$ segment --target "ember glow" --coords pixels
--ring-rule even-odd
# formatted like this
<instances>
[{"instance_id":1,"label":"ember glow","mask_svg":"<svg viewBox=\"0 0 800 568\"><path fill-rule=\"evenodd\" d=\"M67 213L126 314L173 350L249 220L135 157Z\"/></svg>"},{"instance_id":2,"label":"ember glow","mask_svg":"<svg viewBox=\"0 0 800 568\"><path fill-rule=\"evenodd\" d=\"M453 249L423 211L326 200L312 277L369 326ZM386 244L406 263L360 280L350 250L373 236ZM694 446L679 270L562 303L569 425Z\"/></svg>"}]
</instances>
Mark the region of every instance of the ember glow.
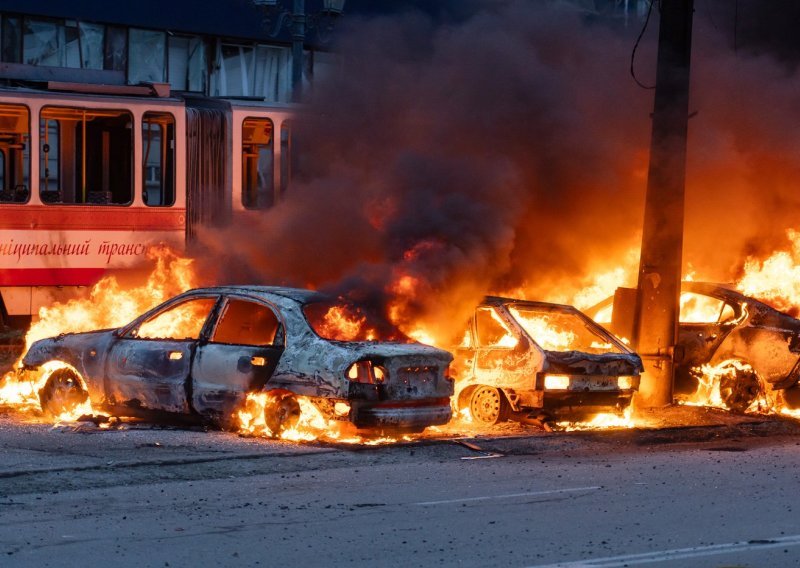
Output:
<instances>
[{"instance_id":1,"label":"ember glow","mask_svg":"<svg viewBox=\"0 0 800 568\"><path fill-rule=\"evenodd\" d=\"M558 422L558 426L567 431L609 429L616 429L633 428L636 426L633 409L633 403L620 414L612 413L599 413L595 415L587 421L571 422Z\"/></svg>"}]
</instances>

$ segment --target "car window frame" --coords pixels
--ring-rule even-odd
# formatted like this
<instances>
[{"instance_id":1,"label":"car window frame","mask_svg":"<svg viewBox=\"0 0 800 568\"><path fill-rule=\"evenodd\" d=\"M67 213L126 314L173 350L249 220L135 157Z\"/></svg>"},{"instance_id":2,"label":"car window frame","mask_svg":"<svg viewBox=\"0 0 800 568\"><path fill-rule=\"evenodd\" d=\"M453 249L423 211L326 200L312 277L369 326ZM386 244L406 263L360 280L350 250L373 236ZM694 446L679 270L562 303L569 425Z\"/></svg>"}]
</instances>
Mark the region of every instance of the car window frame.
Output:
<instances>
[{"instance_id":1,"label":"car window frame","mask_svg":"<svg viewBox=\"0 0 800 568\"><path fill-rule=\"evenodd\" d=\"M129 339L145 341L154 341L201 342L207 339L209 325L211 321L215 319L217 313L223 296L218 293L205 293L201 294L184 296L178 296L146 312L134 320L129 324L117 330L116 335L123 339ZM131 335L133 331L138 329L142 324L183 303L195 300L204 299L211 298L215 300L214 304L209 312L197 338L189 339L159 338L145 338L135 335Z\"/></svg>"},{"instance_id":2,"label":"car window frame","mask_svg":"<svg viewBox=\"0 0 800 568\"><path fill-rule=\"evenodd\" d=\"M203 339L203 344L214 345L226 345L251 348L280 348L285 349L286 345L286 327L282 312L279 308L270 302L244 295L234 294L221 294L219 300L212 311L206 323L205 328L206 335ZM258 304L270 309L275 316L278 322L278 326L273 343L268 345L259 345L232 343L218 342L212 341L212 337L225 312L224 308L230 300L243 301Z\"/></svg>"},{"instance_id":3,"label":"car window frame","mask_svg":"<svg viewBox=\"0 0 800 568\"><path fill-rule=\"evenodd\" d=\"M481 305L476 308L474 315L474 324L473 349L480 350L495 350L512 351L519 348L523 336L516 321L509 322L498 307L493 305ZM478 326L478 314L480 310L493 311L499 320L499 325L506 328L507 332L511 334L516 340L515 346L505 346L496 344L492 345L486 345L482 342Z\"/></svg>"},{"instance_id":4,"label":"car window frame","mask_svg":"<svg viewBox=\"0 0 800 568\"><path fill-rule=\"evenodd\" d=\"M722 303L716 320L709 322L690 322L681 320L680 315L680 304L678 311L678 325L682 327L706 327L711 326L730 327L734 327L739 324L745 311L743 307L737 303L729 301L727 298L704 292L689 289L687 290L681 290L681 294L692 294L716 300ZM725 310L725 306L730 306L733 312L733 317L725 321L720 320Z\"/></svg>"}]
</instances>

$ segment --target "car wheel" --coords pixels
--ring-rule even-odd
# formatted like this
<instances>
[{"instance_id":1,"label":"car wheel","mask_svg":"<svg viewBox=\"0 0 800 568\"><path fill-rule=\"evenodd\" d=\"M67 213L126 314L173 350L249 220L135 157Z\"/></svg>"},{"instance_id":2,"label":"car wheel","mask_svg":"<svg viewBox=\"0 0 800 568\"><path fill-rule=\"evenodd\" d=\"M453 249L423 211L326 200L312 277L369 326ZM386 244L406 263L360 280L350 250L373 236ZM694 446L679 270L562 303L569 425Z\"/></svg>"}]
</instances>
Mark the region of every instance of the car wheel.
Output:
<instances>
[{"instance_id":1,"label":"car wheel","mask_svg":"<svg viewBox=\"0 0 800 568\"><path fill-rule=\"evenodd\" d=\"M39 398L42 411L50 417L57 417L65 413L73 413L77 408L88 400L88 394L84 388L82 382L76 372L68 368L62 368L56 370L50 375L45 384L39 391Z\"/></svg>"},{"instance_id":2,"label":"car wheel","mask_svg":"<svg viewBox=\"0 0 800 568\"><path fill-rule=\"evenodd\" d=\"M509 407L504 395L499 389L483 385L479 385L473 391L469 403L469 409L472 419L480 425L490 426L507 420Z\"/></svg>"},{"instance_id":3,"label":"car wheel","mask_svg":"<svg viewBox=\"0 0 800 568\"><path fill-rule=\"evenodd\" d=\"M766 389L763 382L750 365L736 361L732 361L722 368L723 372L720 378L719 391L721 400L732 412L743 413L761 396L766 399Z\"/></svg>"},{"instance_id":4,"label":"car wheel","mask_svg":"<svg viewBox=\"0 0 800 568\"><path fill-rule=\"evenodd\" d=\"M284 392L283 393L271 394L269 402L264 406L264 415L265 423L271 432L273 436L277 437L286 430L296 427L299 421L301 414L301 408L295 396L290 393Z\"/></svg>"}]
</instances>

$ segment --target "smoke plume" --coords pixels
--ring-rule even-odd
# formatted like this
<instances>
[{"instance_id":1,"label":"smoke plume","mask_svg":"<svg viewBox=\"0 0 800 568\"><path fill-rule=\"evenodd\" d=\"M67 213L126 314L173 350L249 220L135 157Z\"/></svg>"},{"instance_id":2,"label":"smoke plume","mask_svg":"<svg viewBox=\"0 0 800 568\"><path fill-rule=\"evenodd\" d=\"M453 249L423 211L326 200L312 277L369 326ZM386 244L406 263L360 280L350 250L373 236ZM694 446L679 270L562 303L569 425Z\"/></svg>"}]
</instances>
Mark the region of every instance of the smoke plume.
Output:
<instances>
[{"instance_id":1,"label":"smoke plume","mask_svg":"<svg viewBox=\"0 0 800 568\"><path fill-rule=\"evenodd\" d=\"M642 22L637 20L628 27L589 21L582 13L523 1L499 3L456 24L435 24L419 12L367 20L348 18L336 48L337 60L325 76L317 76L295 147L302 168L284 200L266 213L256 227L234 227L202 235L209 258L225 260L219 273L228 281L307 286L347 294L386 311L407 327L420 322L441 337L458 325L483 294L512 292L543 299L568 297L592 281L592 275L623 264L640 236L646 179L653 91L640 88L629 76L631 52ZM691 105L698 113L690 122L685 258L707 278L729 280L748 254L766 253L779 241L798 207L796 145L797 77L771 57L732 51L723 31L709 24L701 12L696 16ZM636 73L642 83L653 83L658 16L656 10L637 52Z\"/></svg>"}]
</instances>

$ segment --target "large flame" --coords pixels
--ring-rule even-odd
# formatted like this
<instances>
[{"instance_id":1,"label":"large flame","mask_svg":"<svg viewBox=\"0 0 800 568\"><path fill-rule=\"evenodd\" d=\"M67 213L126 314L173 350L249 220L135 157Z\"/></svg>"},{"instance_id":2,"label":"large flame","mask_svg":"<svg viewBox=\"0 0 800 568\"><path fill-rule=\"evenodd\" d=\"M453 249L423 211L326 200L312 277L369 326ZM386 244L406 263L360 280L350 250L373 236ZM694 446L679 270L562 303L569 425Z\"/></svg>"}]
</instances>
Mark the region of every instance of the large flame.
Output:
<instances>
[{"instance_id":1,"label":"large flame","mask_svg":"<svg viewBox=\"0 0 800 568\"><path fill-rule=\"evenodd\" d=\"M745 294L761 300L781 310L794 313L800 312L800 231L790 229L785 232L790 245L790 250L776 251L764 260L759 260L753 257L747 257L744 266L744 274L737 284L737 288Z\"/></svg>"},{"instance_id":2,"label":"large flame","mask_svg":"<svg viewBox=\"0 0 800 568\"><path fill-rule=\"evenodd\" d=\"M37 340L65 333L120 327L172 296L196 286L196 279L191 260L180 256L168 247L153 247L147 254L154 267L144 284L137 286L123 286L114 275L105 277L92 287L87 297L74 299L43 308L39 311L38 318L29 329L25 338L25 351ZM21 361L15 364L16 370L6 374L0 382L0 405L15 407L23 412L36 413L39 408L39 391L53 371L66 365L62 362L55 362L44 365L36 371L20 371ZM86 405L67 415L56 417L60 421L74 420L81 416L94 413L88 401Z\"/></svg>"}]
</instances>

